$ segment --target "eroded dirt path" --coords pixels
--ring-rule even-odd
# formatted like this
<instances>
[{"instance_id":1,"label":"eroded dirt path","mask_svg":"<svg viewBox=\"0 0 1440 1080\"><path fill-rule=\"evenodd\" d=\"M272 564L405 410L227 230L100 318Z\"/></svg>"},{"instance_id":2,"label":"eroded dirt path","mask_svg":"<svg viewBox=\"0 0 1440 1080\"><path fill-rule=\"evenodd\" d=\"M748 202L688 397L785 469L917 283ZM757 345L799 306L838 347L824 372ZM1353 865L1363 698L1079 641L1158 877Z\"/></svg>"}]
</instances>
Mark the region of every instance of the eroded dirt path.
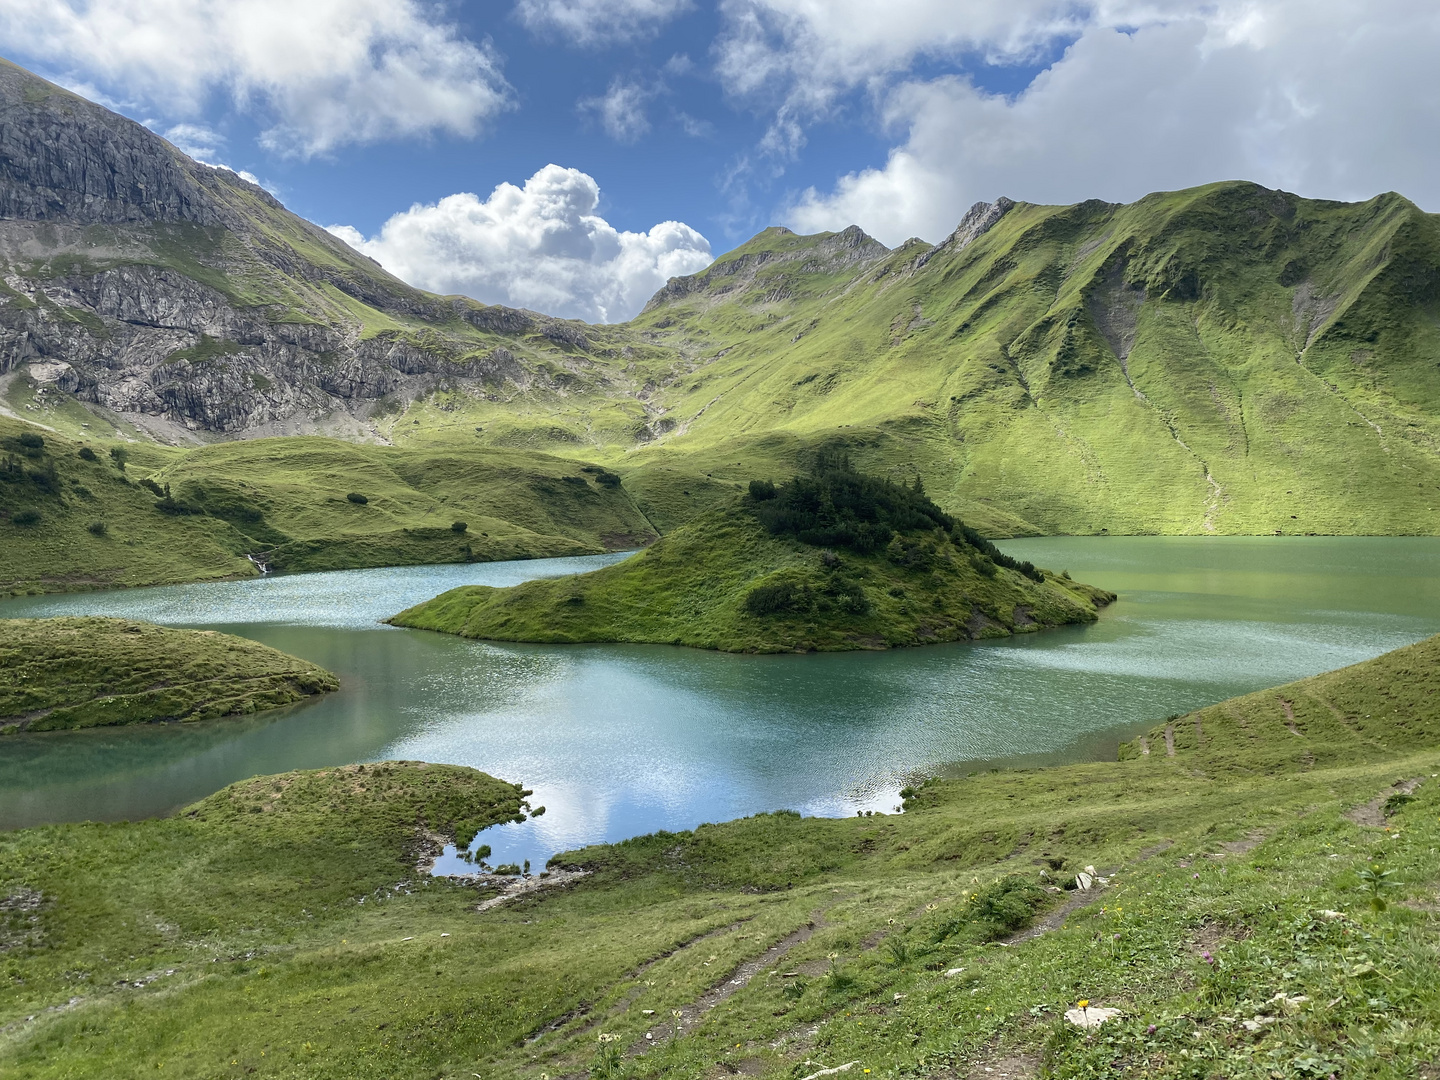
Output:
<instances>
[{"instance_id":1,"label":"eroded dirt path","mask_svg":"<svg viewBox=\"0 0 1440 1080\"><path fill-rule=\"evenodd\" d=\"M1411 795L1421 783L1421 777L1399 782L1384 790L1371 800L1344 813L1346 819L1358 825L1366 827L1383 828L1386 823L1384 808L1387 801L1394 795Z\"/></svg>"},{"instance_id":2,"label":"eroded dirt path","mask_svg":"<svg viewBox=\"0 0 1440 1080\"><path fill-rule=\"evenodd\" d=\"M656 1017L657 1023L646 1036L632 1044L627 1052L632 1055L643 1054L653 1046L662 1045L697 1025L709 1012L749 984L760 972L774 966L796 947L809 939L821 923L824 912L816 911L806 925L798 928L768 947L763 953L742 962L723 980L714 985L697 999L679 1009L679 1016Z\"/></svg>"}]
</instances>

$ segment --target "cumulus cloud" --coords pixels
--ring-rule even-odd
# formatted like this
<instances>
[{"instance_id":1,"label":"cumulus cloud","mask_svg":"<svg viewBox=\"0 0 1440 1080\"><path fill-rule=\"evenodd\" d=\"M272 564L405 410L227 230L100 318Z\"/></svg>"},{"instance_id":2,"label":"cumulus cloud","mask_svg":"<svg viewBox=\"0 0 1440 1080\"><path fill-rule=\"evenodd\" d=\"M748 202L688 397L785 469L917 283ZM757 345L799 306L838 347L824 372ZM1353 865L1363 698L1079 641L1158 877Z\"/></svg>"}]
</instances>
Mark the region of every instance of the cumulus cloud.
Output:
<instances>
[{"instance_id":1,"label":"cumulus cloud","mask_svg":"<svg viewBox=\"0 0 1440 1080\"><path fill-rule=\"evenodd\" d=\"M168 127L161 132L165 139L188 156L206 163L211 163L218 153L225 141L224 137L207 126L202 124L183 123Z\"/></svg>"},{"instance_id":2,"label":"cumulus cloud","mask_svg":"<svg viewBox=\"0 0 1440 1080\"><path fill-rule=\"evenodd\" d=\"M593 322L615 322L633 317L669 277L695 273L711 261L709 242L698 232L681 222L665 221L644 232L619 231L596 213L601 192L595 180L584 172L551 164L536 172L522 187L503 182L483 201L473 193L453 194L432 205L417 205L388 219L377 236L367 238L351 226L332 226L330 231L410 284L444 294L461 293L488 303L500 303Z\"/></svg>"},{"instance_id":3,"label":"cumulus cloud","mask_svg":"<svg viewBox=\"0 0 1440 1080\"><path fill-rule=\"evenodd\" d=\"M664 24L691 7L691 0L518 0L515 14L531 30L542 34L559 36L581 46L599 46L651 36Z\"/></svg>"},{"instance_id":4,"label":"cumulus cloud","mask_svg":"<svg viewBox=\"0 0 1440 1080\"><path fill-rule=\"evenodd\" d=\"M616 78L603 96L584 99L579 103L580 112L597 120L609 136L618 142L627 144L635 142L650 130L650 124L646 113L647 105L654 92L638 83Z\"/></svg>"},{"instance_id":5,"label":"cumulus cloud","mask_svg":"<svg viewBox=\"0 0 1440 1080\"><path fill-rule=\"evenodd\" d=\"M1430 87L1433 58L1440 50L1440 9L1419 0L1224 0L1206 7L1173 0L1052 4L1039 0L976 0L961 7L942 0L893 0L869 15L863 0L729 0L719 68L733 94L766 100L775 108L769 148L781 154L803 136L804 126L857 91L874 103L878 123L898 137L885 165L841 177L831 190L804 192L786 214L791 224L806 231L858 223L887 242L945 235L969 203L1003 194L1032 201L1068 202L1089 197L1128 201L1149 191L1241 177L1313 196L1352 199L1395 188L1429 206L1440 204L1440 104ZM1018 95L988 94L965 73L969 62L1029 63L1058 51L1058 57ZM912 73L918 63L951 68L948 74L920 77Z\"/></svg>"},{"instance_id":6,"label":"cumulus cloud","mask_svg":"<svg viewBox=\"0 0 1440 1080\"><path fill-rule=\"evenodd\" d=\"M277 152L307 156L328 151L344 144L441 131L467 136L509 104L509 91L492 48L466 40L453 25L436 20L434 9L419 0L101 0L0 0L4 26L0 36L7 50L53 66L62 75L72 72L118 97L153 105L178 120L198 116L210 95L221 92L268 124L261 141Z\"/></svg>"}]
</instances>

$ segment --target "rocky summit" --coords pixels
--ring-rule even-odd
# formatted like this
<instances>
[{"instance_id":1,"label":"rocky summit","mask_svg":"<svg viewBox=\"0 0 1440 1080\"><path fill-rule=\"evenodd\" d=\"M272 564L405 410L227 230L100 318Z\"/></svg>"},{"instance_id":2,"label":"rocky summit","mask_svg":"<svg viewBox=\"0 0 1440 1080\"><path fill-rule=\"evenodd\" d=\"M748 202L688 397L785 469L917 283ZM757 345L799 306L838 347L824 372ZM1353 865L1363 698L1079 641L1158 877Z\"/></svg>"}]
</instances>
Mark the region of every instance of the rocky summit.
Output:
<instances>
[{"instance_id":1,"label":"rocky summit","mask_svg":"<svg viewBox=\"0 0 1440 1080\"><path fill-rule=\"evenodd\" d=\"M382 398L419 396L446 380L478 388L509 382L528 387L537 374L507 342L532 338L566 351L584 351L587 328L536 314L428 294L406 285L316 225L297 217L264 190L229 170L196 162L147 129L0 59L0 326L0 378L26 365L33 381L125 417L156 436L170 439L189 431L256 434L280 432L279 423L293 418L344 434L365 433L364 419Z\"/></svg>"}]
</instances>

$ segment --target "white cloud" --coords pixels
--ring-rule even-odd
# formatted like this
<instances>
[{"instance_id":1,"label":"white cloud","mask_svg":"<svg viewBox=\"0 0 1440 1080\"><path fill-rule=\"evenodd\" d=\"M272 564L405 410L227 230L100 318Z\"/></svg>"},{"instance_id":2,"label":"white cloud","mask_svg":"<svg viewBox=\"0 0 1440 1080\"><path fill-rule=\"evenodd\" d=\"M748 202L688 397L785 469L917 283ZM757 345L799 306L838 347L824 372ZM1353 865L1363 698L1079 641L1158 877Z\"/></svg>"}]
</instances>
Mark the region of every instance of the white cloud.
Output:
<instances>
[{"instance_id":1,"label":"white cloud","mask_svg":"<svg viewBox=\"0 0 1440 1080\"><path fill-rule=\"evenodd\" d=\"M164 138L185 154L201 162L212 163L225 141L224 137L204 124L181 123L167 128L161 132Z\"/></svg>"},{"instance_id":2,"label":"white cloud","mask_svg":"<svg viewBox=\"0 0 1440 1080\"><path fill-rule=\"evenodd\" d=\"M645 232L618 231L596 213L600 190L595 180L583 172L550 164L535 173L522 188L508 183L499 184L485 201L470 193L453 194L432 205L417 205L388 219L377 236L368 239L351 226L331 226L330 231L410 284L444 294L461 293L488 303L500 303L593 322L621 321L634 316L669 277L694 273L711 262L709 242L690 226L669 220Z\"/></svg>"},{"instance_id":3,"label":"white cloud","mask_svg":"<svg viewBox=\"0 0 1440 1080\"><path fill-rule=\"evenodd\" d=\"M463 39L453 25L436 21L433 9L418 0L107 0L0 0L4 47L129 100L145 102L180 120L198 116L211 95L219 91L270 125L261 138L265 146L286 154L313 155L349 143L443 131L467 136L509 103L509 91L492 48Z\"/></svg>"},{"instance_id":4,"label":"white cloud","mask_svg":"<svg viewBox=\"0 0 1440 1080\"><path fill-rule=\"evenodd\" d=\"M581 46L598 46L650 36L662 25L692 7L691 0L518 0L515 13L527 27L538 33L557 35Z\"/></svg>"},{"instance_id":5,"label":"white cloud","mask_svg":"<svg viewBox=\"0 0 1440 1080\"><path fill-rule=\"evenodd\" d=\"M580 111L597 119L607 134L617 142L628 144L634 143L651 129L646 112L648 102L654 92L637 83L615 78L604 96L584 99L579 104Z\"/></svg>"},{"instance_id":6,"label":"white cloud","mask_svg":"<svg viewBox=\"0 0 1440 1080\"><path fill-rule=\"evenodd\" d=\"M1089 197L1119 200L1220 179L1243 178L1317 197L1356 199L1394 188L1428 206L1440 206L1440 100L1433 91L1433 62L1440 49L1440 9L1422 0L1227 0L1205 7L1173 1L1054 6L1026 0L958 6L938 0L894 0L867 23L862 0L732 0L720 67L733 93L774 96L773 140L795 139L807 123L856 87L870 96L882 127L900 135L884 166L843 176L830 191L806 191L789 210L788 222L806 231L857 223L890 244L918 234L934 240L948 233L969 203L1002 195L1038 202L1070 202ZM1059 59L1014 97L985 93L964 74L965 55L977 52L998 59L1030 57L1056 39L1070 42ZM953 73L924 79L908 74L918 60L948 55Z\"/></svg>"}]
</instances>

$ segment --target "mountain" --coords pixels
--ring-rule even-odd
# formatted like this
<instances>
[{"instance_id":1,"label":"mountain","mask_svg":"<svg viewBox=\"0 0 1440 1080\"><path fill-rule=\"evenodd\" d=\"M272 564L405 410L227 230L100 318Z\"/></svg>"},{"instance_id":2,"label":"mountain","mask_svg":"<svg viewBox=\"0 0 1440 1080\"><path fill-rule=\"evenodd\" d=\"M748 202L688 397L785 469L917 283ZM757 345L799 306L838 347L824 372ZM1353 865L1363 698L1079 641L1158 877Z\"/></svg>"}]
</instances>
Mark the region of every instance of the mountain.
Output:
<instances>
[{"instance_id":1,"label":"mountain","mask_svg":"<svg viewBox=\"0 0 1440 1080\"><path fill-rule=\"evenodd\" d=\"M44 416L47 390L97 407L83 422L109 421L121 432L141 431L166 441L185 441L190 432L256 435L316 431L371 438L370 416L397 412L413 399L459 383L481 395L506 385L528 389L576 381L564 369L583 366L604 330L457 297L439 297L409 287L319 227L289 212L267 192L230 171L196 162L147 129L0 59L0 378L11 404Z\"/></svg>"},{"instance_id":2,"label":"mountain","mask_svg":"<svg viewBox=\"0 0 1440 1080\"><path fill-rule=\"evenodd\" d=\"M937 502L989 533L1434 533L1440 530L1440 220L1393 193L1355 204L1316 201L1238 181L1148 196L1132 204L1033 205L1004 199L976 205L939 245L913 240L891 250L855 228L809 236L769 228L698 274L670 281L631 323L597 327L415 290L231 172L198 164L144 128L6 64L0 85L0 408L72 435L203 441L316 432L407 447L522 449L601 462L620 474L651 522L663 532L730 497L737 482L792 473L815 448L841 440L859 466L904 479L920 474Z\"/></svg>"},{"instance_id":3,"label":"mountain","mask_svg":"<svg viewBox=\"0 0 1440 1080\"><path fill-rule=\"evenodd\" d=\"M666 457L718 462L737 459L736 445L772 452L834 433L846 435L858 460L904 466L920 473L942 506L989 499L1046 532L1429 532L1440 525L1440 220L1394 194L1353 205L1311 201L1243 182L1149 196L1132 205L1035 206L1002 201L973 208L953 235L934 247L914 240L891 252L856 230L808 238L770 229L694 277L672 281L632 326L640 335L691 359L656 390L672 427Z\"/></svg>"},{"instance_id":4,"label":"mountain","mask_svg":"<svg viewBox=\"0 0 1440 1080\"><path fill-rule=\"evenodd\" d=\"M253 439L183 450L141 442L111 446L75 440L0 416L0 595L213 580L257 575L261 568L295 571L571 556L644 546L657 535L616 475L605 468L535 452L466 446L404 449L315 437Z\"/></svg>"}]
</instances>

